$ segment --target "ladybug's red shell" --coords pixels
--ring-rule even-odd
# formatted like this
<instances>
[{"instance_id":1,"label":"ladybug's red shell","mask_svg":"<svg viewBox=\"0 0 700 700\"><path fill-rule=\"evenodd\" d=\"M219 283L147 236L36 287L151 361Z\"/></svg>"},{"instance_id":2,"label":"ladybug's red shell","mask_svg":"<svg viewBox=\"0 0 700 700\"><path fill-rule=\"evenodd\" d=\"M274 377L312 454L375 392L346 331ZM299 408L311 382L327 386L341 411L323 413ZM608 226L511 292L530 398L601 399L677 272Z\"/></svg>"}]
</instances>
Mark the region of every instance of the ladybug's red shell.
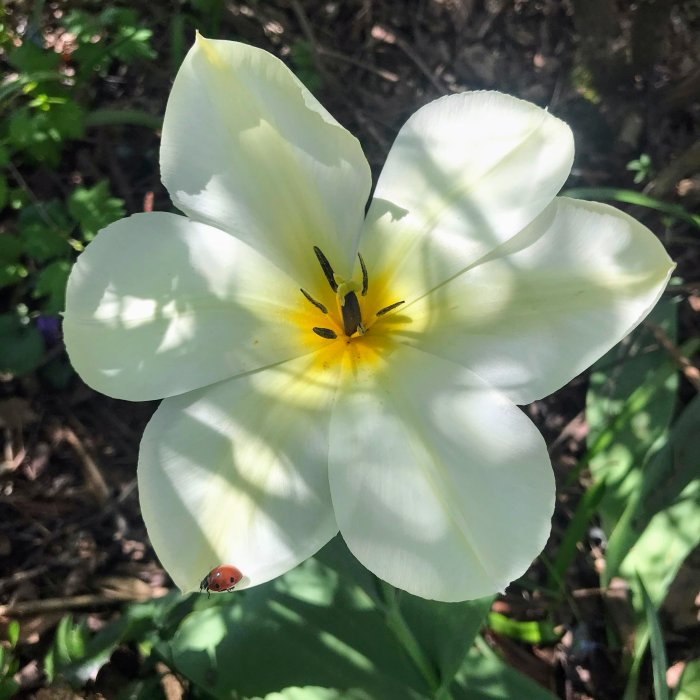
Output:
<instances>
[{"instance_id":1,"label":"ladybug's red shell","mask_svg":"<svg viewBox=\"0 0 700 700\"><path fill-rule=\"evenodd\" d=\"M232 565L221 565L211 570L200 583L200 591L217 592L232 591L244 576L239 569Z\"/></svg>"}]
</instances>

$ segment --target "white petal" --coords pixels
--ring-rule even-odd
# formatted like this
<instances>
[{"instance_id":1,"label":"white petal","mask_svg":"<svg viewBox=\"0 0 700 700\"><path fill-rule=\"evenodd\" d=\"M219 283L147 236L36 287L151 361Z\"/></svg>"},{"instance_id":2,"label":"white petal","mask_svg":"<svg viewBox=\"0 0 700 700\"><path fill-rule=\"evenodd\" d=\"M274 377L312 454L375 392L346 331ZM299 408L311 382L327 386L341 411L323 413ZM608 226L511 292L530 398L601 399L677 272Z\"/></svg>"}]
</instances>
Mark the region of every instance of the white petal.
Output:
<instances>
[{"instance_id":1,"label":"white petal","mask_svg":"<svg viewBox=\"0 0 700 700\"><path fill-rule=\"evenodd\" d=\"M370 170L358 141L334 120L282 62L264 50L236 42L208 40L198 35L195 44L187 55L177 75L166 107L161 146L161 168L163 181L177 207L195 219L210 223L237 236L306 284L308 269L318 270L312 247L318 244L339 273L347 277L352 270L358 237L371 184Z\"/></svg>"},{"instance_id":2,"label":"white petal","mask_svg":"<svg viewBox=\"0 0 700 700\"><path fill-rule=\"evenodd\" d=\"M532 104L497 92L470 92L441 98L422 108L409 119L398 135L379 179L359 247L370 269L370 282L374 276L392 288L392 297L409 300L416 298L470 265L524 228L549 204L566 180L573 160L573 137L568 125Z\"/></svg>"},{"instance_id":3,"label":"white petal","mask_svg":"<svg viewBox=\"0 0 700 700\"><path fill-rule=\"evenodd\" d=\"M554 392L598 359L642 321L659 299L674 266L658 239L638 221L608 205L558 198L532 225L492 255L490 261L478 265L403 311L413 321L405 326L404 341L464 365L507 394L515 403L527 403Z\"/></svg>"},{"instance_id":4,"label":"white petal","mask_svg":"<svg viewBox=\"0 0 700 700\"><path fill-rule=\"evenodd\" d=\"M393 585L425 598L449 601L473 599L503 590L509 582L523 574L546 543L554 504L554 480L544 441L526 416L498 392L463 367L401 345L396 351L372 366L347 367L331 421L329 469L332 497L338 525L351 551L370 570Z\"/></svg>"},{"instance_id":5,"label":"white petal","mask_svg":"<svg viewBox=\"0 0 700 700\"><path fill-rule=\"evenodd\" d=\"M175 395L248 371L313 351L313 333L302 333L296 319L310 306L292 280L248 246L218 229L167 213L139 214L113 224L104 229L79 257L68 281L63 329L71 363L86 382L99 391L118 398L141 400Z\"/></svg>"},{"instance_id":6,"label":"white petal","mask_svg":"<svg viewBox=\"0 0 700 700\"><path fill-rule=\"evenodd\" d=\"M330 500L327 466L329 410L337 384L338 371L312 372L314 359L306 357L163 401L145 431L139 456L138 475L141 508L152 545L165 568L182 591L194 591L208 571L219 564L233 564L243 572L245 585L257 585L284 573L310 556L337 533Z\"/></svg>"}]
</instances>

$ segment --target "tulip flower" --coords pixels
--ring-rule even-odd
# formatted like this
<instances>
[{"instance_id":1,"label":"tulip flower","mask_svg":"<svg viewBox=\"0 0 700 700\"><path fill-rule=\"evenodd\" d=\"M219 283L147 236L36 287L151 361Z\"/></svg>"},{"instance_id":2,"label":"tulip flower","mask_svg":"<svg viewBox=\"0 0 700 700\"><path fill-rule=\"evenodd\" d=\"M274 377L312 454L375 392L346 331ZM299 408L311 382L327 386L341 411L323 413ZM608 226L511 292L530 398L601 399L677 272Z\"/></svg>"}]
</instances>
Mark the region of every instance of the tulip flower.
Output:
<instances>
[{"instance_id":1,"label":"tulip flower","mask_svg":"<svg viewBox=\"0 0 700 700\"><path fill-rule=\"evenodd\" d=\"M547 542L555 494L551 465L542 436L517 406L547 396L582 371L638 325L658 301L674 266L658 241L640 222L609 206L557 197L573 165L573 137L567 124L532 104L495 92L469 92L442 97L419 109L397 133L365 217L371 173L358 141L331 116L277 57L249 45L197 38L176 77L166 109L161 142L161 177L180 214L157 212L134 215L104 228L78 259L69 280L63 333L74 368L89 385L110 396L132 400L164 399L142 436L138 468L141 509L156 554L181 590L196 590L211 567L230 563L245 575L241 585L254 586L283 574L313 554L339 532L362 565L392 585L429 599L458 601L492 594L523 574Z\"/></svg>"}]
</instances>

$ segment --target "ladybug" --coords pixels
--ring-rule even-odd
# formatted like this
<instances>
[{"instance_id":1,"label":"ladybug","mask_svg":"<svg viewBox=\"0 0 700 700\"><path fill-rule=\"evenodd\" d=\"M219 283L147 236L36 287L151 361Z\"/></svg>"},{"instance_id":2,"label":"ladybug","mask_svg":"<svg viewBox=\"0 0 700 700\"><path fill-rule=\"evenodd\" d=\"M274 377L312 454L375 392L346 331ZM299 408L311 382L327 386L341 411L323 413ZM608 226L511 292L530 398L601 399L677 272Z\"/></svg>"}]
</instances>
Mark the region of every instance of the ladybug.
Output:
<instances>
[{"instance_id":1,"label":"ladybug","mask_svg":"<svg viewBox=\"0 0 700 700\"><path fill-rule=\"evenodd\" d=\"M203 579L200 584L200 591L206 590L209 598L211 592L222 592L233 591L235 587L242 579L243 575L239 569L232 565L220 565L209 572Z\"/></svg>"}]
</instances>

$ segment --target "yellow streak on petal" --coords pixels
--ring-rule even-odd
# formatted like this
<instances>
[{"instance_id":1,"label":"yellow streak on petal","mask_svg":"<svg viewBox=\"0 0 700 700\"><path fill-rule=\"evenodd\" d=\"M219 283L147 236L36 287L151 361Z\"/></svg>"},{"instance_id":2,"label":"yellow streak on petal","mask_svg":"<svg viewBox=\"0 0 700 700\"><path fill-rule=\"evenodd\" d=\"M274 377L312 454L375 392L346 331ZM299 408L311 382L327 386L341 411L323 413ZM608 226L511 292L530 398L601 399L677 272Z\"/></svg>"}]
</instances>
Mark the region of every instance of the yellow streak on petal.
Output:
<instances>
[{"instance_id":1,"label":"yellow streak on petal","mask_svg":"<svg viewBox=\"0 0 700 700\"><path fill-rule=\"evenodd\" d=\"M202 52L208 61L214 66L218 68L225 68L225 63L219 54L216 49L215 43L203 36L197 31L195 41L196 45Z\"/></svg>"}]
</instances>

